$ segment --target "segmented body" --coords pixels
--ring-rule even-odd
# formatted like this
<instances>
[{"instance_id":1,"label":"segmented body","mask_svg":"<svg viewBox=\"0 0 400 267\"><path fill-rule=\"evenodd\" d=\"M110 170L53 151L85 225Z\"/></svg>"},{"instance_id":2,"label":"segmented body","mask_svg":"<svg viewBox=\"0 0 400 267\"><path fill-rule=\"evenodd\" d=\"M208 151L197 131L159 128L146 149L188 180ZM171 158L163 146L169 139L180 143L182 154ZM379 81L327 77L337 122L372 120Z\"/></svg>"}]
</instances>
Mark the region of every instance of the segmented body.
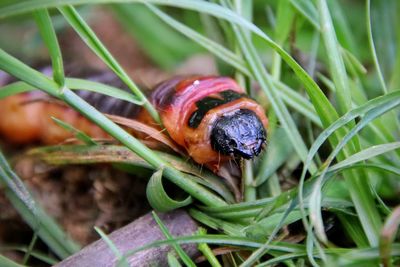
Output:
<instances>
[{"instance_id":1,"label":"segmented body","mask_svg":"<svg viewBox=\"0 0 400 267\"><path fill-rule=\"evenodd\" d=\"M245 92L232 78L211 76L207 77L194 76L192 77L177 77L162 83L152 92L150 99L160 114L162 122L172 140L185 149L190 157L198 163L205 164L215 171L221 162L231 159L236 156L251 158L258 155L265 140L268 123L264 110L257 102L246 96ZM61 142L70 137L70 133L55 124L50 117L55 117L64 121L83 131L92 137L99 138L107 137L106 133L73 110L63 105L42 101L32 102L33 99L43 97L43 93L36 91L12 96L0 101L0 133L9 140L16 143L26 143L36 141L40 141L46 144L53 144ZM126 102L81 90L80 95L102 112L132 118L136 118L151 125L156 125L144 110L138 113L138 108ZM114 85L119 81L114 76L94 76L93 80Z\"/></svg>"},{"instance_id":2,"label":"segmented body","mask_svg":"<svg viewBox=\"0 0 400 267\"><path fill-rule=\"evenodd\" d=\"M157 87L152 96L152 100L159 112L164 126L171 137L174 141L186 149L189 155L198 163L216 166L221 162L232 158L232 155L227 155L216 150L212 143L212 131L217 120L224 116L228 116L240 110L249 110L255 113L262 123L266 130L268 122L263 109L259 104L245 95L245 91L232 79L227 77L195 77L186 78L176 78L163 83Z\"/></svg>"}]
</instances>

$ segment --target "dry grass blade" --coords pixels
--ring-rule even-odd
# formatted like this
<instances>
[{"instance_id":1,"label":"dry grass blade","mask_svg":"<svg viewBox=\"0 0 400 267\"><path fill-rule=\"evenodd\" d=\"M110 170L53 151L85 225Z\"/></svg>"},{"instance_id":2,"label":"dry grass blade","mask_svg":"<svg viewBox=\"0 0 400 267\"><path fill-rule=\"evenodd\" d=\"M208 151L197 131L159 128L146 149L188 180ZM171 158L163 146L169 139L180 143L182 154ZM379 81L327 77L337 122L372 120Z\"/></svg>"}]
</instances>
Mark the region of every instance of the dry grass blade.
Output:
<instances>
[{"instance_id":1,"label":"dry grass blade","mask_svg":"<svg viewBox=\"0 0 400 267\"><path fill-rule=\"evenodd\" d=\"M159 129L154 128L136 120L118 116L114 115L111 115L107 114L106 116L114 122L120 125L122 125L129 128L141 133L148 135L148 137L152 138L164 144L169 147L176 152L182 155L185 155L171 139L166 135L161 133Z\"/></svg>"},{"instance_id":2,"label":"dry grass blade","mask_svg":"<svg viewBox=\"0 0 400 267\"><path fill-rule=\"evenodd\" d=\"M394 266L391 262L391 250L392 244L396 236L396 231L397 233L400 223L400 206L396 206L398 207L394 209L392 213L387 219L383 228L381 232L379 248L382 262L384 267Z\"/></svg>"},{"instance_id":3,"label":"dry grass blade","mask_svg":"<svg viewBox=\"0 0 400 267\"><path fill-rule=\"evenodd\" d=\"M64 145L60 146L54 146L38 148L27 151L27 156L32 156L43 161L48 164L55 165L82 164L109 163L124 164L139 167L151 169L155 168L149 164L139 156L123 146L111 145ZM220 178L205 170L201 170L198 166L194 165L189 162L178 157L170 154L157 151L158 156L175 167L176 169L186 173L185 178L203 185L217 192L230 202L234 201L232 196L226 185L222 182Z\"/></svg>"}]
</instances>

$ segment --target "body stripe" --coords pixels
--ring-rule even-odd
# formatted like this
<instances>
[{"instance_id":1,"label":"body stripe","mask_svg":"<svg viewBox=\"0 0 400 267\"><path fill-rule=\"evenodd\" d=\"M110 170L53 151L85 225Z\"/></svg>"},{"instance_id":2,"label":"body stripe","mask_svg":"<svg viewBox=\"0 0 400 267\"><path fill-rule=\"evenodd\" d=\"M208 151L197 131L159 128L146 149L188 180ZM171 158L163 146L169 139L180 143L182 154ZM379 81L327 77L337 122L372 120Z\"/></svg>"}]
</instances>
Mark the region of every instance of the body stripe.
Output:
<instances>
[{"instance_id":1,"label":"body stripe","mask_svg":"<svg viewBox=\"0 0 400 267\"><path fill-rule=\"evenodd\" d=\"M208 111L214 108L233 101L241 98L246 96L244 94L240 94L232 90L227 90L220 92L217 96L213 97L206 97L200 100L195 103L197 108L190 116L188 122L189 127L193 128L197 128Z\"/></svg>"}]
</instances>

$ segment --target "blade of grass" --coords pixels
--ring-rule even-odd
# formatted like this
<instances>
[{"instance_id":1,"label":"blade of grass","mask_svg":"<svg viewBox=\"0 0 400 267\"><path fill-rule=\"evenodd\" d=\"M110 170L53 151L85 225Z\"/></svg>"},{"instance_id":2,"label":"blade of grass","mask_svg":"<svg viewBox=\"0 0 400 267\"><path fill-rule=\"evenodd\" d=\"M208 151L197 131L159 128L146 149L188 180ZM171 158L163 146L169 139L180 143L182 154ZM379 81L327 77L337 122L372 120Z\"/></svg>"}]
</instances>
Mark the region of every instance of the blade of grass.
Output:
<instances>
[{"instance_id":1,"label":"blade of grass","mask_svg":"<svg viewBox=\"0 0 400 267\"><path fill-rule=\"evenodd\" d=\"M373 146L363 150L357 153L352 155L344 160L337 163L329 168L331 172L332 171L338 170L346 166L351 165L355 163L370 159L377 156L390 151L395 150L400 148L400 142L392 142L394 143L390 143Z\"/></svg>"},{"instance_id":2,"label":"blade of grass","mask_svg":"<svg viewBox=\"0 0 400 267\"><path fill-rule=\"evenodd\" d=\"M400 73L400 27L397 27L397 40L396 53L394 65L391 76L389 84L389 90L392 91L396 89L400 88L400 75L397 74ZM399 5L398 10L400 10L400 6Z\"/></svg>"},{"instance_id":3,"label":"blade of grass","mask_svg":"<svg viewBox=\"0 0 400 267\"><path fill-rule=\"evenodd\" d=\"M91 138L83 132L78 129L77 129L70 124L67 123L54 117L51 117L52 120L58 125L64 129L70 132L79 140L88 145L97 145L97 142L96 142Z\"/></svg>"},{"instance_id":4,"label":"blade of grass","mask_svg":"<svg viewBox=\"0 0 400 267\"><path fill-rule=\"evenodd\" d=\"M288 136L292 143L294 148L301 159L305 160L306 155L308 150L288 110L279 97L277 97L276 89L268 78L268 75L253 45L246 34L240 29L233 26L236 37L243 53L249 63L249 66L254 76L269 99L270 102ZM316 167L314 163L309 166L311 174L316 171Z\"/></svg>"},{"instance_id":5,"label":"blade of grass","mask_svg":"<svg viewBox=\"0 0 400 267\"><path fill-rule=\"evenodd\" d=\"M336 34L339 42L344 48L342 49L347 49L351 51L357 55L359 55L355 43L353 31L348 22L348 18L347 14L342 9L347 7L344 3L337 1L328 1L327 4L332 16L332 21L334 25Z\"/></svg>"},{"instance_id":6,"label":"blade of grass","mask_svg":"<svg viewBox=\"0 0 400 267\"><path fill-rule=\"evenodd\" d=\"M201 48L195 43L194 43L180 35L158 18L142 4L112 4L112 9L116 14L116 18L123 26L127 33L131 34L140 47L151 59L155 63L165 70L169 71L174 68L187 58L194 54L203 52Z\"/></svg>"},{"instance_id":7,"label":"blade of grass","mask_svg":"<svg viewBox=\"0 0 400 267\"><path fill-rule=\"evenodd\" d=\"M244 234L242 230L243 226L239 224L226 221L216 218L200 211L195 209L190 209L189 212L192 217L196 220L210 228L213 229L223 232L230 236L244 236Z\"/></svg>"},{"instance_id":8,"label":"blade of grass","mask_svg":"<svg viewBox=\"0 0 400 267\"><path fill-rule=\"evenodd\" d=\"M104 145L93 146L83 145L63 145L61 146L54 146L38 148L27 151L27 155L36 157L49 164L57 165L80 164L113 163L115 167L119 167L125 171L136 174L137 168L132 172L133 167L145 168L155 170L155 168L130 150L124 146ZM201 170L196 166L177 156L157 151L154 151L159 157L168 162L180 171L185 173L185 178L192 180L199 184L203 185L219 194L230 203L234 202L232 194L227 187L219 177L205 170Z\"/></svg>"},{"instance_id":9,"label":"blade of grass","mask_svg":"<svg viewBox=\"0 0 400 267\"><path fill-rule=\"evenodd\" d=\"M374 138L379 138L381 143L392 142L396 140L392 132L387 125L388 124L381 120L370 122L372 123L367 126L373 131L374 135ZM335 91L335 89L333 83L323 75L319 75L319 78L325 83L327 87L333 91ZM396 119L392 118L390 123L394 125L396 125L397 124ZM397 153L397 158L400 159L400 153ZM355 106L359 106L354 103L351 105ZM389 114L393 116L395 114ZM366 101L367 100L364 101L364 105Z\"/></svg>"},{"instance_id":10,"label":"blade of grass","mask_svg":"<svg viewBox=\"0 0 400 267\"><path fill-rule=\"evenodd\" d=\"M78 246L70 239L69 239L56 223L50 218L32 198L20 179L11 169L0 150L0 184L4 186L6 196L25 221L52 250L55 253L61 258L65 258L78 250Z\"/></svg>"},{"instance_id":11,"label":"blade of grass","mask_svg":"<svg viewBox=\"0 0 400 267\"><path fill-rule=\"evenodd\" d=\"M131 103L139 105L143 105L143 99L141 100L134 95L121 89L108 85L88 80L73 78L66 78L66 85L69 89L78 90L85 90L99 93L110 96L114 98L120 99Z\"/></svg>"},{"instance_id":12,"label":"blade of grass","mask_svg":"<svg viewBox=\"0 0 400 267\"><path fill-rule=\"evenodd\" d=\"M50 256L44 253L36 251L31 251L31 256L37 259L38 260L42 261L42 262L52 266L57 264L60 261L54 258L56 257L54 255ZM27 247L19 246L2 246L0 250L1 251L18 251L24 253L25 253L29 250L28 249Z\"/></svg>"},{"instance_id":13,"label":"blade of grass","mask_svg":"<svg viewBox=\"0 0 400 267\"><path fill-rule=\"evenodd\" d=\"M343 113L351 108L351 98L350 93L347 89L349 84L343 61L341 55L329 12L326 1L318 0L318 6L320 17L320 22L322 26L322 34L327 52L331 71L336 90L337 99L339 110ZM345 173L345 179L349 186L349 190L357 211L360 215L362 224L365 232L371 244L377 245L377 236L380 226L380 221L378 212L373 202L373 197L368 187L360 178L367 174L361 171ZM316 226L317 234L322 241L326 241L325 233L320 229L323 229L320 211L313 210L313 216L310 217L315 219L312 223ZM321 187L321 180L318 180L313 195L318 199L317 188ZM344 151L344 156L354 150L351 143ZM303 221L307 226L307 220Z\"/></svg>"},{"instance_id":14,"label":"blade of grass","mask_svg":"<svg viewBox=\"0 0 400 267\"><path fill-rule=\"evenodd\" d=\"M168 196L163 186L162 181L162 169L154 173L151 177L147 185L146 191L146 195L148 200L151 207L157 211L163 212L167 212L172 210L186 206L192 203L192 199L189 195L186 199L179 201L175 200Z\"/></svg>"},{"instance_id":15,"label":"blade of grass","mask_svg":"<svg viewBox=\"0 0 400 267\"><path fill-rule=\"evenodd\" d=\"M350 139L354 136L371 121L385 113L400 105L400 97L394 103L372 109L366 113L365 117L348 133L333 151L325 162L323 170L314 187L311 197L312 201L310 202L315 204L310 207L310 214L314 214L311 218L316 226L317 234L322 241L327 242L325 234L323 230L323 223L319 205L321 198L320 192L322 188L324 176L326 173L329 166L333 160ZM375 206L365 205L361 210L359 206L362 200L364 205L366 201L373 201L372 195L368 186L361 190L357 187L359 200L357 201L353 201L355 205L365 232L371 244L377 243L375 234L372 230L378 230L381 228L374 229L373 226L378 227L380 224L380 217L370 217L372 214L377 213ZM394 145L386 144L382 146L387 149L395 149L399 147L397 141ZM374 150L382 151L381 147L370 148L369 151ZM368 184L368 182L364 182L364 184ZM376 225L371 225L372 222ZM351 195L352 191L350 191Z\"/></svg>"},{"instance_id":16,"label":"blade of grass","mask_svg":"<svg viewBox=\"0 0 400 267\"><path fill-rule=\"evenodd\" d=\"M291 3L295 8L300 13L309 20L309 21L315 28L319 30L320 29L319 16L318 12L312 1L304 0L290 0Z\"/></svg>"},{"instance_id":17,"label":"blade of grass","mask_svg":"<svg viewBox=\"0 0 400 267\"><path fill-rule=\"evenodd\" d=\"M367 33L370 50L374 64L375 68L377 72L382 91L385 95L388 91L380 66L377 56L374 42L372 33L371 20L371 7L370 0L366 0L366 19Z\"/></svg>"},{"instance_id":18,"label":"blade of grass","mask_svg":"<svg viewBox=\"0 0 400 267\"><path fill-rule=\"evenodd\" d=\"M400 168L397 168L390 165L384 164L378 163L380 164L368 164L364 163L366 164L359 164L345 165L341 166L341 169L345 169L348 168L348 169L355 168L361 168L377 170L384 172L390 173L395 175L395 177L400 177ZM340 169L336 169L335 164L328 169L328 172L332 172L340 170Z\"/></svg>"},{"instance_id":19,"label":"blade of grass","mask_svg":"<svg viewBox=\"0 0 400 267\"><path fill-rule=\"evenodd\" d=\"M56 35L52 22L50 15L46 9L41 9L43 10L38 10L33 13L36 23L40 31L42 37L49 51L51 60L52 61L53 79L59 86L61 88L63 87L65 82L63 62L62 56Z\"/></svg>"},{"instance_id":20,"label":"blade of grass","mask_svg":"<svg viewBox=\"0 0 400 267\"><path fill-rule=\"evenodd\" d=\"M285 212L282 216L280 221L279 222L275 227L268 239L264 244L250 255L240 266L241 267L248 267L252 266L266 253L267 253L270 248L269 247L273 239L274 239L278 232L282 227L285 221L289 214L293 209L295 207L296 203L295 201L292 201L290 205L288 207Z\"/></svg>"},{"instance_id":21,"label":"blade of grass","mask_svg":"<svg viewBox=\"0 0 400 267\"><path fill-rule=\"evenodd\" d=\"M107 64L109 68L113 70L120 79L129 87L139 100L143 102L143 107L148 111L151 116L156 122L160 123L160 119L158 113L140 90L114 58L104 45L101 42L96 35L83 19L80 16L76 10L71 6L64 7L60 7L59 10L68 22L84 41L94 53L98 56Z\"/></svg>"},{"instance_id":22,"label":"blade of grass","mask_svg":"<svg viewBox=\"0 0 400 267\"><path fill-rule=\"evenodd\" d=\"M241 163L241 170L242 174L241 181L242 179L243 201L251 201L256 199L257 195L256 189L253 185L254 175L252 162L249 160L243 160ZM241 0L234 0L231 7L236 13L251 22L253 13L253 0L247 0L244 2ZM250 84L250 80L245 77L241 72L235 70L235 78L239 85L246 90L247 94L252 95L251 89L245 85ZM243 59L243 55L236 40L233 40L232 44L234 48L236 54L239 58ZM250 36L250 32L249 31L245 33Z\"/></svg>"},{"instance_id":23,"label":"blade of grass","mask_svg":"<svg viewBox=\"0 0 400 267\"><path fill-rule=\"evenodd\" d=\"M289 0L280 0L277 7L275 29L275 34L274 32L276 42L280 45L283 45L284 42L288 37L291 29L295 14L294 9L292 8ZM280 80L281 72L281 64L282 58L276 52L273 55L272 61L271 74L274 79Z\"/></svg>"},{"instance_id":24,"label":"blade of grass","mask_svg":"<svg viewBox=\"0 0 400 267\"><path fill-rule=\"evenodd\" d=\"M106 243L113 253L118 261L118 266L130 267L129 266L129 264L127 260L122 254L113 242L100 228L96 227L94 227L95 231L99 234L102 240Z\"/></svg>"},{"instance_id":25,"label":"blade of grass","mask_svg":"<svg viewBox=\"0 0 400 267\"><path fill-rule=\"evenodd\" d=\"M321 133L317 139L314 143L312 148L310 148L310 155L314 156L317 150L318 150L322 143L326 141L331 134L336 131L341 127L345 125L353 120L358 117L364 116L369 112L375 109L377 110L384 107L388 106L393 107L397 106L400 98L400 93L398 90L397 92L393 92L383 96L375 98L369 101L363 105L354 109L350 111L335 122L333 123Z\"/></svg>"},{"instance_id":26,"label":"blade of grass","mask_svg":"<svg viewBox=\"0 0 400 267\"><path fill-rule=\"evenodd\" d=\"M245 227L244 229L246 236L255 238L256 239L265 239L265 237L270 236L273 232L277 225L281 222L284 213L275 213L265 217L258 222ZM298 210L292 210L282 222L281 227L288 225L301 219L302 213Z\"/></svg>"},{"instance_id":27,"label":"blade of grass","mask_svg":"<svg viewBox=\"0 0 400 267\"><path fill-rule=\"evenodd\" d=\"M200 34L184 24L176 20L172 17L158 8L151 4L146 3L146 6L156 15L163 21L179 32L191 39L219 57L219 58L228 63L238 70L245 74L250 75L250 73L247 68L243 60L232 52L221 45Z\"/></svg>"},{"instance_id":28,"label":"blade of grass","mask_svg":"<svg viewBox=\"0 0 400 267\"><path fill-rule=\"evenodd\" d=\"M235 246L247 248L258 248L264 244L245 237L240 237L221 235L216 235L206 234L208 235L196 236L192 236L182 237L166 240L156 241L136 249L127 252L124 256L129 256L133 255L138 252L154 247L158 246L175 244L197 243L201 243L214 244ZM286 252L293 253L300 252L304 252L303 246L295 245L287 243L274 243L268 246L271 251Z\"/></svg>"},{"instance_id":29,"label":"blade of grass","mask_svg":"<svg viewBox=\"0 0 400 267\"><path fill-rule=\"evenodd\" d=\"M104 84L87 80L72 78L66 78L66 82L65 85L69 88L75 90L85 90L94 92L106 95L132 103L138 105L142 105L142 102L138 100L135 96L123 90ZM35 90L39 89L35 87L23 82L15 82L4 86L0 88L0 99L16 94Z\"/></svg>"},{"instance_id":30,"label":"blade of grass","mask_svg":"<svg viewBox=\"0 0 400 267\"><path fill-rule=\"evenodd\" d=\"M187 254L180 246L179 244L173 243L172 246L185 265L189 267L195 267L196 265ZM166 226L165 225L154 211L153 210L152 214L154 218L160 229L166 238L169 240L173 239L173 237Z\"/></svg>"},{"instance_id":31,"label":"blade of grass","mask_svg":"<svg viewBox=\"0 0 400 267\"><path fill-rule=\"evenodd\" d=\"M341 114L343 114L351 108L351 95L350 95L348 79L341 54L331 17L328 8L327 4L325 0L317 0L320 20L321 30L322 35L326 50L326 54L328 58L328 62L333 81L335 85L336 91L336 95L338 108Z\"/></svg>"},{"instance_id":32,"label":"blade of grass","mask_svg":"<svg viewBox=\"0 0 400 267\"><path fill-rule=\"evenodd\" d=\"M25 265L21 265L15 262L8 258L1 255L0 256L0 265L6 267L22 267Z\"/></svg>"},{"instance_id":33,"label":"blade of grass","mask_svg":"<svg viewBox=\"0 0 400 267\"><path fill-rule=\"evenodd\" d=\"M35 88L26 84L27 83L21 82L16 82L0 87L0 99L5 98L12 95L30 91L35 90Z\"/></svg>"},{"instance_id":34,"label":"blade of grass","mask_svg":"<svg viewBox=\"0 0 400 267\"><path fill-rule=\"evenodd\" d=\"M288 139L285 132L281 128L277 128L270 140L267 154L261 161L259 171L254 181L255 185L253 186L258 186L265 182L286 160L292 154L293 150L292 146L288 143Z\"/></svg>"},{"instance_id":35,"label":"blade of grass","mask_svg":"<svg viewBox=\"0 0 400 267\"><path fill-rule=\"evenodd\" d=\"M211 249L210 248L207 243L199 243L198 246L199 251L205 256L209 263L212 267L222 267L218 260ZM198 233L196 233L200 236L207 234L207 230L204 228L199 228Z\"/></svg>"},{"instance_id":36,"label":"blade of grass","mask_svg":"<svg viewBox=\"0 0 400 267\"><path fill-rule=\"evenodd\" d=\"M175 256L173 252L169 252L167 255L168 265L170 267L180 267L182 266Z\"/></svg>"},{"instance_id":37,"label":"blade of grass","mask_svg":"<svg viewBox=\"0 0 400 267\"><path fill-rule=\"evenodd\" d=\"M379 249L383 266L388 267L394 266L390 258L391 254L391 250L392 244L394 241L396 237L396 232L397 232L400 225L400 205L393 210L393 211L387 219L381 231Z\"/></svg>"},{"instance_id":38,"label":"blade of grass","mask_svg":"<svg viewBox=\"0 0 400 267\"><path fill-rule=\"evenodd\" d=\"M32 238L30 242L28 248L27 246L27 251L25 253L24 257L22 261L24 265L26 265L31 255L33 249L37 241L38 236L37 233L34 233Z\"/></svg>"}]
</instances>

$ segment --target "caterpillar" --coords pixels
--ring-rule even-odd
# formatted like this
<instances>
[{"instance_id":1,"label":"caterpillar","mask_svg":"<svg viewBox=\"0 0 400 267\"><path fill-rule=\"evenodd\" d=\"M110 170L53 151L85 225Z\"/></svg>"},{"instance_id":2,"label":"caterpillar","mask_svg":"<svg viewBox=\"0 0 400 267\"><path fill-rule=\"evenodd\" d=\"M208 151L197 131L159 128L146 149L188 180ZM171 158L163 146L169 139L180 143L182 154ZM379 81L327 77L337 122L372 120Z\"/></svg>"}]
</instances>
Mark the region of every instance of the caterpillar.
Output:
<instances>
[{"instance_id":1,"label":"caterpillar","mask_svg":"<svg viewBox=\"0 0 400 267\"><path fill-rule=\"evenodd\" d=\"M172 139L179 145L185 148L191 158L198 163L207 165L212 169L217 169L220 163L236 157L251 159L259 155L266 140L268 120L263 109L258 103L247 96L242 88L232 78L211 76L205 77L197 76L186 78L178 77L160 84L151 95L152 102L159 112L164 126Z\"/></svg>"},{"instance_id":2,"label":"caterpillar","mask_svg":"<svg viewBox=\"0 0 400 267\"><path fill-rule=\"evenodd\" d=\"M208 76L194 76L190 77L176 77L159 84L151 94L150 99L160 115L163 124L168 134L173 141L186 150L187 154L199 164L203 164L216 171L221 163L236 157L251 159L259 155L266 140L267 134L268 120L263 109L257 102L246 95L244 90L232 79L228 77ZM67 122L91 136L98 138L107 137L106 133L70 108L47 102L40 102L26 103L44 93L34 91L12 96L0 101L0 133L13 143L26 143L34 141L40 141L46 144L54 144L71 137L69 133L52 123L49 116L53 116ZM144 109L137 112L131 104L94 93L82 92L77 93L102 112L138 119L149 124L154 124L149 115ZM105 82L104 78L96 80L107 83L116 83L110 78Z\"/></svg>"}]
</instances>

